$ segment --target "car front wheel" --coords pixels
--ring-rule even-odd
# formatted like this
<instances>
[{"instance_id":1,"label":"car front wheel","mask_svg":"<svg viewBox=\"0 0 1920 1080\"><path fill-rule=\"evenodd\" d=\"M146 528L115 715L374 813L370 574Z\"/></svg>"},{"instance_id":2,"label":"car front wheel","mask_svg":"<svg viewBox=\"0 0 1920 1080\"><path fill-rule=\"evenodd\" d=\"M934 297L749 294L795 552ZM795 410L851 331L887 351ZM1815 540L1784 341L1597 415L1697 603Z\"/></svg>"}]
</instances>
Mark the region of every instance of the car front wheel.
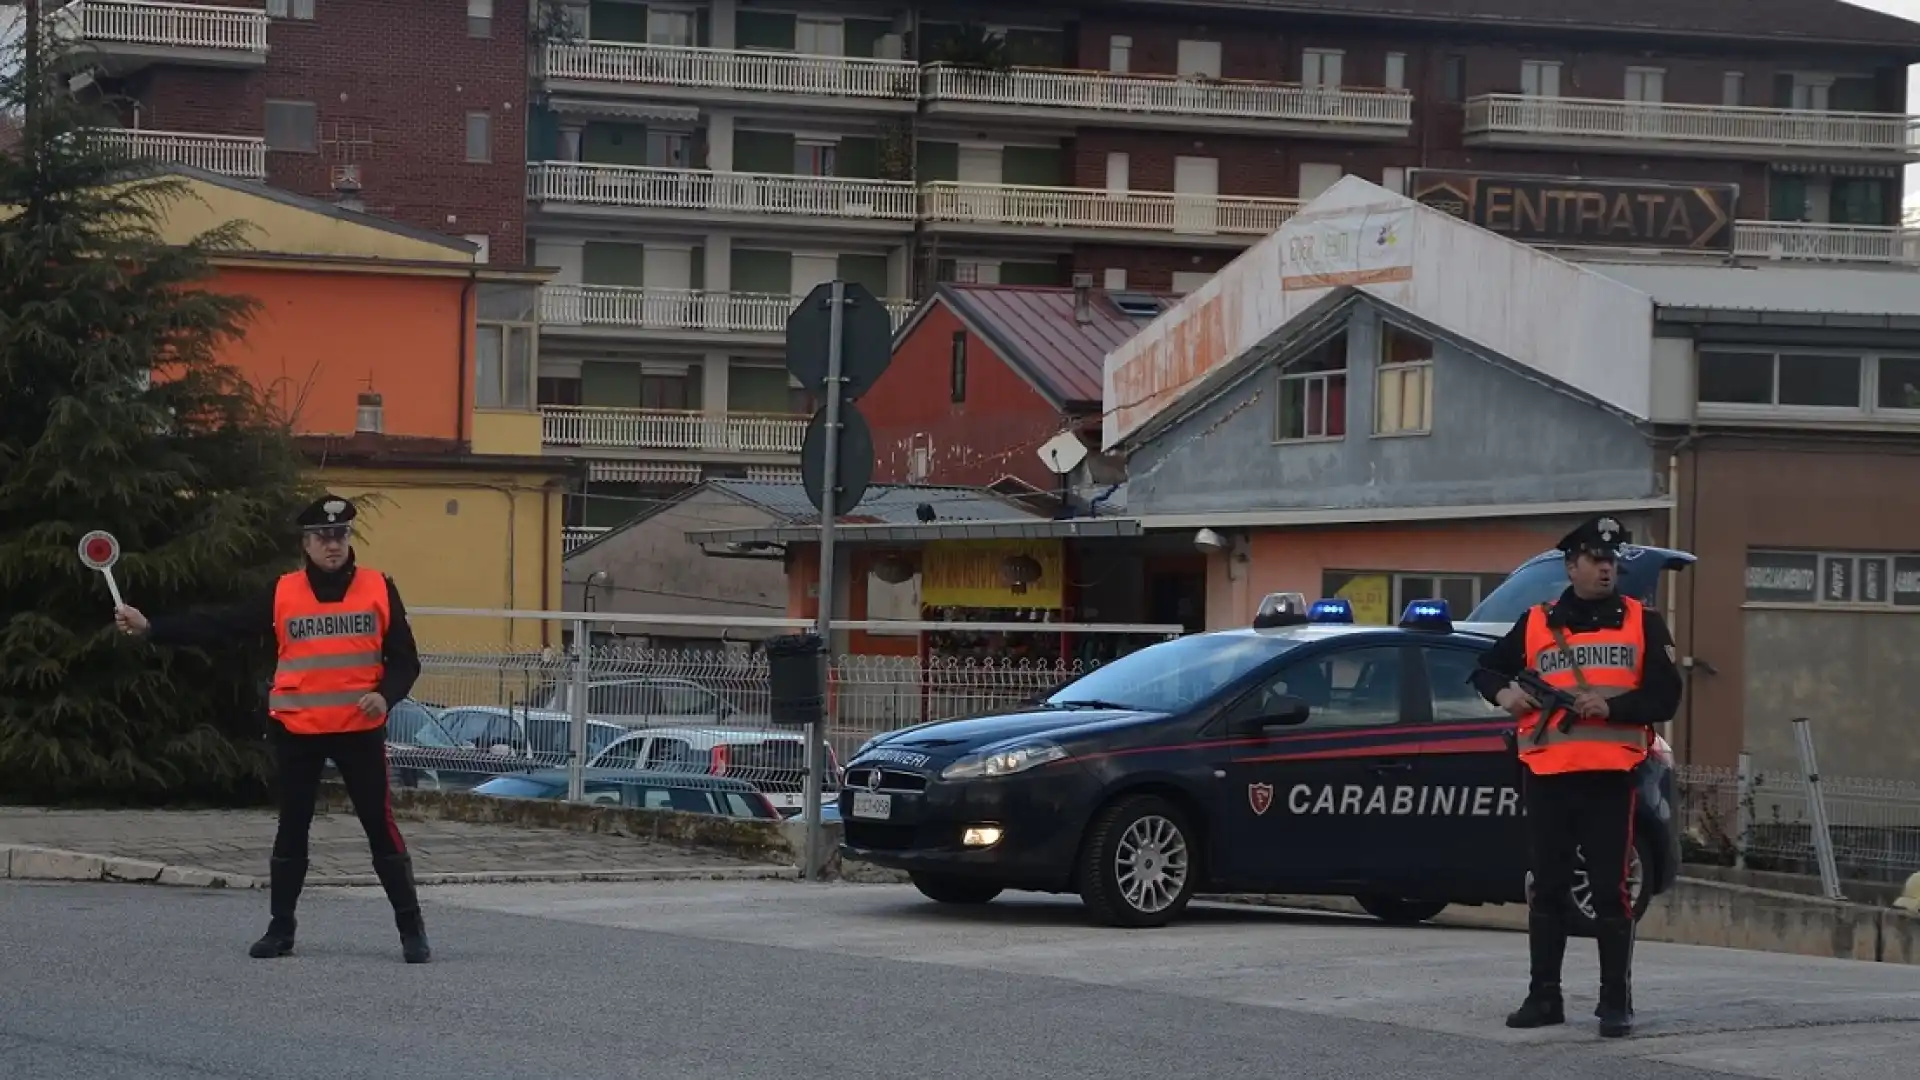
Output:
<instances>
[{"instance_id":1,"label":"car front wheel","mask_svg":"<svg viewBox=\"0 0 1920 1080\"><path fill-rule=\"evenodd\" d=\"M1155 795L1135 795L1111 803L1097 815L1082 850L1079 877L1083 902L1098 921L1113 926L1132 928L1162 927L1177 919L1189 903L1197 885L1195 835L1180 807Z\"/></svg>"},{"instance_id":2,"label":"car front wheel","mask_svg":"<svg viewBox=\"0 0 1920 1080\"><path fill-rule=\"evenodd\" d=\"M923 895L937 902L949 904L974 905L986 904L994 899L1003 891L1003 887L994 883L922 873L914 873L909 876L913 884Z\"/></svg>"}]
</instances>

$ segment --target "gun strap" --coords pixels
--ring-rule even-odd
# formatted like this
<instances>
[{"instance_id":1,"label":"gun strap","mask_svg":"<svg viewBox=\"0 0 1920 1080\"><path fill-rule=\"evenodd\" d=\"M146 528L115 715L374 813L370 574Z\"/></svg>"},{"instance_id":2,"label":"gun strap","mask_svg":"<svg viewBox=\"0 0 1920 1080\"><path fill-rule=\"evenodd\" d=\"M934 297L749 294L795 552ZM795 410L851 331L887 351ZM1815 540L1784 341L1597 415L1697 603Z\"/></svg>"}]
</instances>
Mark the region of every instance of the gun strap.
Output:
<instances>
[{"instance_id":1,"label":"gun strap","mask_svg":"<svg viewBox=\"0 0 1920 1080\"><path fill-rule=\"evenodd\" d=\"M1569 645L1564 628L1552 625L1549 620L1548 628L1557 646L1565 655L1565 659L1576 682L1582 691L1588 691L1592 688L1576 660L1573 652Z\"/></svg>"}]
</instances>

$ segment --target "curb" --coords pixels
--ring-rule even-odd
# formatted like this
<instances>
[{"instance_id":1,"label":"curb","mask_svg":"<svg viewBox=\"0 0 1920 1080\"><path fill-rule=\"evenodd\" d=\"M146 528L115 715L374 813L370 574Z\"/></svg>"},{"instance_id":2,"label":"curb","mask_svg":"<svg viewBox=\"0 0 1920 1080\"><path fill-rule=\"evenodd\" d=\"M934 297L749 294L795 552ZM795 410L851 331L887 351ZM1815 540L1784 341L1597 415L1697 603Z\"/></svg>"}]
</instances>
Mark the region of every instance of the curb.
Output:
<instances>
[{"instance_id":1,"label":"curb","mask_svg":"<svg viewBox=\"0 0 1920 1080\"><path fill-rule=\"evenodd\" d=\"M141 860L32 846L0 845L0 879L38 881L95 881L195 888L266 889L267 878ZM424 873L416 875L417 886L552 883L796 880L801 876L797 867L767 864L738 867L681 867L587 870L539 870ZM357 875L310 875L305 882L308 888L372 887L380 884L374 874Z\"/></svg>"}]
</instances>

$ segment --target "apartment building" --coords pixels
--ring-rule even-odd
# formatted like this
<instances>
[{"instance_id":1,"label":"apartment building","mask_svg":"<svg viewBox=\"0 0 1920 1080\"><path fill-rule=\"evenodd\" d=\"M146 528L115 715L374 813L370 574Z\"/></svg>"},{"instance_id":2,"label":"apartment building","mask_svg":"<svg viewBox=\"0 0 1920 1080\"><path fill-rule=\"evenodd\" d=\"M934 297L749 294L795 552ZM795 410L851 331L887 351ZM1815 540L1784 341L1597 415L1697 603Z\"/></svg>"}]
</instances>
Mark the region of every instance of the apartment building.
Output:
<instances>
[{"instance_id":1,"label":"apartment building","mask_svg":"<svg viewBox=\"0 0 1920 1080\"><path fill-rule=\"evenodd\" d=\"M782 371L783 323L799 295L834 276L862 282L902 320L939 281L1066 286L1081 272L1110 292L1188 293L1345 174L1405 192L1413 171L1717 185L1730 193L1732 258L1895 265L1920 261L1900 222L1901 172L1920 152L1905 105L1907 65L1920 60L1920 26L1832 0L1622 0L1607 6L1563 0L1068 0L1038 5L847 0L419 0L267 0L259 16L185 3L72 0L78 23L107 59L93 75L138 103L128 121L156 154L202 155L309 194L356 182L367 210L462 235L487 235L494 256L559 268L544 296L538 391L549 449L596 460L584 522L607 526L698 479L791 477L811 405Z\"/></svg>"}]
</instances>

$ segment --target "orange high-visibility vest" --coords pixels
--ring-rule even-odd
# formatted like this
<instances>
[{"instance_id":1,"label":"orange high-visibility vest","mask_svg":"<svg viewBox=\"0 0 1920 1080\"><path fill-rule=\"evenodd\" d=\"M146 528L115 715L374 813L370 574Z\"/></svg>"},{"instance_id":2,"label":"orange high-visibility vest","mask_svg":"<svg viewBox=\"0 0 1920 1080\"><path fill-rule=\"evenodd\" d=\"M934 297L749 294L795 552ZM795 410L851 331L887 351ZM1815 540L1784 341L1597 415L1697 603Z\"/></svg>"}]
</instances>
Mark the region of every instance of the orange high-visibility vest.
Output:
<instances>
[{"instance_id":1,"label":"orange high-visibility vest","mask_svg":"<svg viewBox=\"0 0 1920 1080\"><path fill-rule=\"evenodd\" d=\"M1563 649L1546 620L1552 605L1542 604L1531 609L1525 636L1527 663L1551 686L1575 695L1589 689L1609 698L1640 687L1643 675L1646 645L1642 619L1642 604L1633 598L1621 598L1627 613L1621 628L1575 632L1560 630L1567 647ZM1578 718L1568 733L1558 730L1562 716L1556 713L1539 743L1532 740L1543 719L1537 710L1522 717L1517 730L1521 761L1533 774L1545 775L1581 771L1628 771L1640 765L1652 748L1650 728L1617 724L1598 719Z\"/></svg>"},{"instance_id":2,"label":"orange high-visibility vest","mask_svg":"<svg viewBox=\"0 0 1920 1080\"><path fill-rule=\"evenodd\" d=\"M376 690L384 673L383 642L391 617L387 581L381 573L359 567L339 603L322 603L315 596L304 570L286 574L277 583L274 602L274 624L278 647L278 662L269 698L269 712L292 734L327 734L369 730L381 726L386 718L369 716L357 707L361 697Z\"/></svg>"}]
</instances>

